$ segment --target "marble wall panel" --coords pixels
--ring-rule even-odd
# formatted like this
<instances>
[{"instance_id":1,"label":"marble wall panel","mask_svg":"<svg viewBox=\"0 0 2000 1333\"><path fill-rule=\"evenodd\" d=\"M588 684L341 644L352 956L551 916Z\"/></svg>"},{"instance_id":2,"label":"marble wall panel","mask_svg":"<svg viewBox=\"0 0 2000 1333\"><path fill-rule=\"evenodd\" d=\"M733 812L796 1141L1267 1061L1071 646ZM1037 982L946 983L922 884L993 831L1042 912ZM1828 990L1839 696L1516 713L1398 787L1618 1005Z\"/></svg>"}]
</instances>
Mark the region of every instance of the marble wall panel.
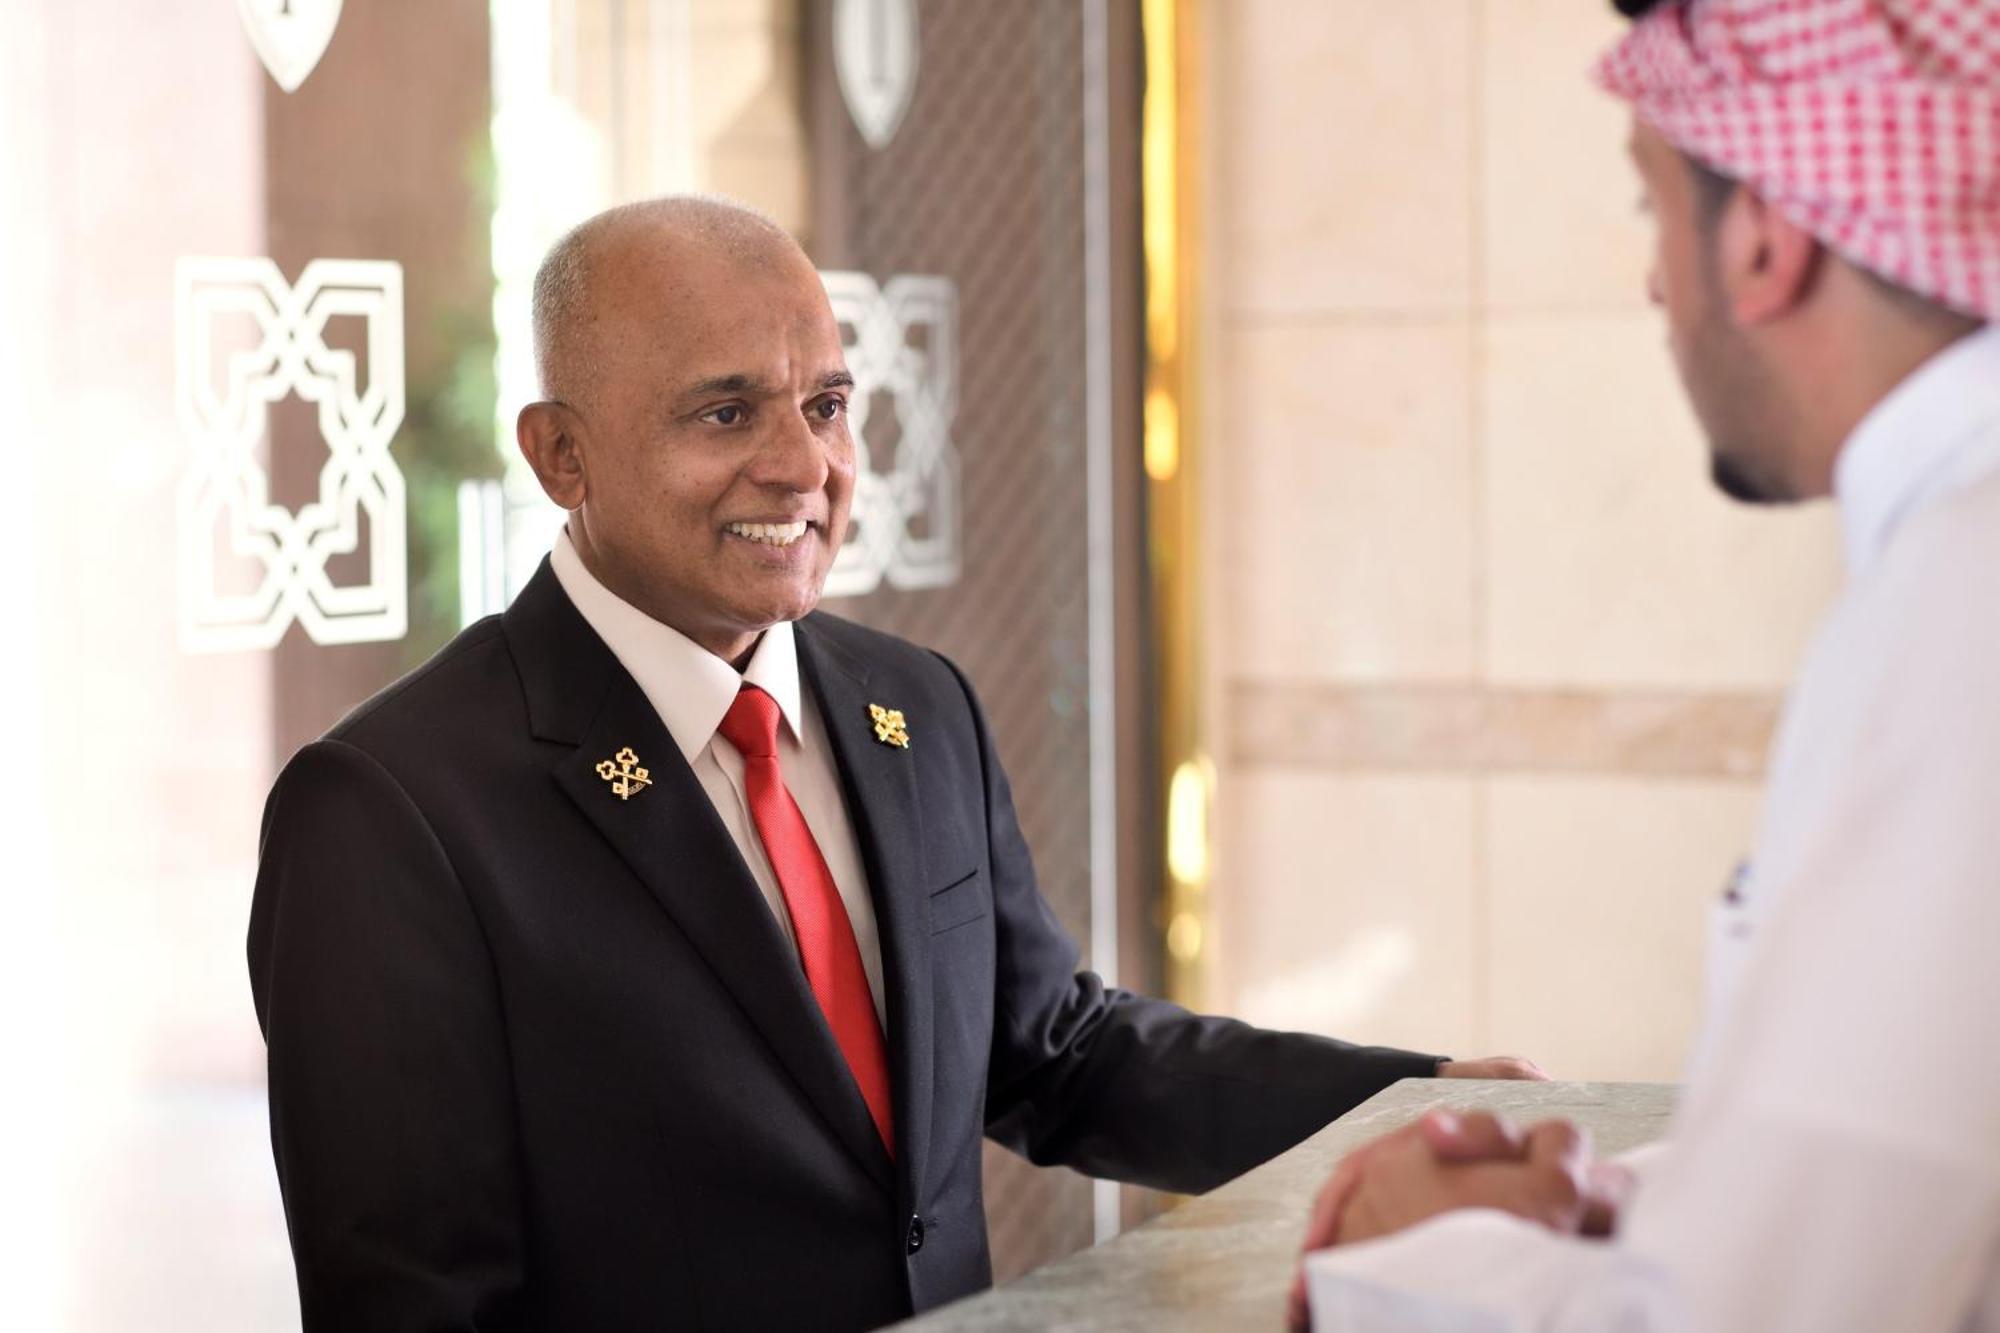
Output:
<instances>
[{"instance_id":1,"label":"marble wall panel","mask_svg":"<svg viewBox=\"0 0 2000 1333\"><path fill-rule=\"evenodd\" d=\"M1223 592L1216 607L1228 676L1248 680L1470 679L1475 655L1471 473L1467 396L1470 386L1469 327L1456 320L1386 325L1329 324L1229 329L1222 335L1218 412L1222 426L1209 453L1223 493L1220 540Z\"/></svg>"},{"instance_id":2,"label":"marble wall panel","mask_svg":"<svg viewBox=\"0 0 2000 1333\"><path fill-rule=\"evenodd\" d=\"M1589 772L1638 776L1754 779L1762 776L1781 701L1772 693L1597 692L1577 689L1522 690L1409 683L1377 686L1349 686L1302 682L1249 682L1238 679L1227 692L1228 756L1243 763L1287 763L1341 771Z\"/></svg>"},{"instance_id":3,"label":"marble wall panel","mask_svg":"<svg viewBox=\"0 0 2000 1333\"><path fill-rule=\"evenodd\" d=\"M1484 302L1492 310L1511 312L1565 308L1635 307L1644 304L1644 276L1652 242L1650 224L1638 209L1639 187L1623 147L1630 118L1623 105L1597 88L1587 71L1626 26L1607 5L1579 5L1573 0L1480 0L1478 127L1479 248Z\"/></svg>"},{"instance_id":4,"label":"marble wall panel","mask_svg":"<svg viewBox=\"0 0 2000 1333\"><path fill-rule=\"evenodd\" d=\"M1463 778L1404 775L1354 777L1292 769L1239 769L1226 799L1235 853L1216 901L1217 997L1222 1008L1256 1023L1458 1055L1473 1039L1477 935L1474 895L1475 818L1474 783Z\"/></svg>"},{"instance_id":5,"label":"marble wall panel","mask_svg":"<svg viewBox=\"0 0 2000 1333\"><path fill-rule=\"evenodd\" d=\"M1472 0L1314 0L1229 0L1206 8L1215 114L1211 155L1217 264L1214 298L1223 309L1283 315L1332 309L1457 311L1470 302L1472 290L1471 70L1473 57Z\"/></svg>"},{"instance_id":6,"label":"marble wall panel","mask_svg":"<svg viewBox=\"0 0 2000 1333\"><path fill-rule=\"evenodd\" d=\"M1761 797L1754 783L1517 776L1487 781L1482 826L1490 948L1479 1005L1482 1042L1496 1049L1526 1054L1563 1079L1678 1079L1698 1024L1709 908L1752 843Z\"/></svg>"},{"instance_id":7,"label":"marble wall panel","mask_svg":"<svg viewBox=\"0 0 2000 1333\"><path fill-rule=\"evenodd\" d=\"M1651 312L1620 316L1496 319L1488 325L1482 371L1486 663L1493 679L1512 684L1703 690L1782 689L1839 577L1834 517L1826 505L1789 510L1752 509L1725 499L1708 480L1705 447L1672 372L1660 322Z\"/></svg>"}]
</instances>

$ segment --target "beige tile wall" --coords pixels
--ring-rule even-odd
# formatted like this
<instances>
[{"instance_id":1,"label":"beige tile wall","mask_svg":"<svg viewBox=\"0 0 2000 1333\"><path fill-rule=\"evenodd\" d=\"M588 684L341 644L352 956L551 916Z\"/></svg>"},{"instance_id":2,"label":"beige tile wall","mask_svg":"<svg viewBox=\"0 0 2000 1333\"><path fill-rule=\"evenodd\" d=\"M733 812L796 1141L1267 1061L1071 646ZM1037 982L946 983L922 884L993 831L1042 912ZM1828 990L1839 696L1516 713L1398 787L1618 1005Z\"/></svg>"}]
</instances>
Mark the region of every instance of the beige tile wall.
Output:
<instances>
[{"instance_id":1,"label":"beige tile wall","mask_svg":"<svg viewBox=\"0 0 2000 1333\"><path fill-rule=\"evenodd\" d=\"M1609 5L1587 0L1491 0L1471 6L1476 28L1477 140L1480 213L1477 224L1481 296L1490 307L1510 311L1627 308L1643 304L1640 282L1648 236L1638 205L1639 191L1622 155L1628 120L1618 102L1595 93L1584 76L1591 62L1622 30Z\"/></svg>"},{"instance_id":2,"label":"beige tile wall","mask_svg":"<svg viewBox=\"0 0 2000 1333\"><path fill-rule=\"evenodd\" d=\"M1673 1078L1694 1034L1709 908L1753 834L1758 800L1754 784L1732 781L1528 776L1495 777L1485 784L1482 827L1487 909L1487 987L1481 1037L1498 1048L1529 1050L1554 1062L1559 1073L1608 1079Z\"/></svg>"},{"instance_id":3,"label":"beige tile wall","mask_svg":"<svg viewBox=\"0 0 2000 1333\"><path fill-rule=\"evenodd\" d=\"M1256 207L1226 209L1219 215L1218 300L1236 311L1314 317L1332 308L1451 311L1463 309L1471 290L1472 139L1467 109L1470 88L1460 74L1471 56L1471 10L1463 3L1364 0L1211 0L1210 33L1217 75L1230 79L1228 116L1212 167L1220 197L1256 200ZM1322 146L1328 136L1339 136L1343 146L1336 180Z\"/></svg>"},{"instance_id":4,"label":"beige tile wall","mask_svg":"<svg viewBox=\"0 0 2000 1333\"><path fill-rule=\"evenodd\" d=\"M1286 910L1233 913L1218 920L1216 987L1232 996L1234 1012L1252 1022L1332 1032L1368 1032L1370 1040L1448 1052L1462 1050L1473 1040L1476 853L1480 838L1475 782L1459 775L1343 774L1270 768L1245 771L1225 789L1240 836L1239 881L1253 892L1280 895Z\"/></svg>"},{"instance_id":5,"label":"beige tile wall","mask_svg":"<svg viewBox=\"0 0 2000 1333\"><path fill-rule=\"evenodd\" d=\"M1470 679L1478 649L1469 564L1476 539L1466 404L1473 380L1467 320L1462 316L1403 324L1231 321L1217 351L1226 418L1212 445L1226 522L1217 536L1229 578L1215 621L1230 642L1244 645L1238 674L1283 682L1331 671L1346 679ZM1353 610L1342 617L1296 614L1297 607L1336 604Z\"/></svg>"},{"instance_id":6,"label":"beige tile wall","mask_svg":"<svg viewBox=\"0 0 2000 1333\"><path fill-rule=\"evenodd\" d=\"M1587 685L1600 688L1781 689L1838 572L1830 554L1830 513L1806 509L1776 513L1728 503L1709 483L1698 433L1669 367L1660 318L1649 309L1628 312L1489 313L1482 323L1478 458L1485 509L1478 553L1484 573L1483 658L1489 678L1510 683Z\"/></svg>"},{"instance_id":7,"label":"beige tile wall","mask_svg":"<svg viewBox=\"0 0 2000 1333\"><path fill-rule=\"evenodd\" d=\"M1520 1051L1573 1078L1674 1078L1697 1020L1705 911L1755 831L1762 745L1783 688L1839 575L1831 514L1747 512L1716 495L1642 286L1650 237L1622 151L1625 113L1587 82L1589 59L1620 30L1605 6L1553 0L1214 0L1207 5L1210 227L1206 440L1220 476L1212 504L1210 662L1218 683L1219 866L1209 940L1212 999L1257 1021L1458 1052Z\"/></svg>"}]
</instances>

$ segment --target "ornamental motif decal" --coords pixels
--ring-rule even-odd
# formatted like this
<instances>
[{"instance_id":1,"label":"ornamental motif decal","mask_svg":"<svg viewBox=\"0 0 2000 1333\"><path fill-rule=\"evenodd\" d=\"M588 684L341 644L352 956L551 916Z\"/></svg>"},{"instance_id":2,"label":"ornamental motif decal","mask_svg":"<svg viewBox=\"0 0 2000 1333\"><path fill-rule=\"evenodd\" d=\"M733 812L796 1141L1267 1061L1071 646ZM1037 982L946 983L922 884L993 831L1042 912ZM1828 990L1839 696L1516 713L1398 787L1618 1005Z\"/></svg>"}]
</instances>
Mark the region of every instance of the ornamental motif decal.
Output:
<instances>
[{"instance_id":1,"label":"ornamental motif decal","mask_svg":"<svg viewBox=\"0 0 2000 1333\"><path fill-rule=\"evenodd\" d=\"M872 149L881 150L893 139L910 106L917 78L918 60L917 15L915 0L835 0L831 24L833 60L837 83L855 126Z\"/></svg>"},{"instance_id":2,"label":"ornamental motif decal","mask_svg":"<svg viewBox=\"0 0 2000 1333\"><path fill-rule=\"evenodd\" d=\"M315 259L291 285L268 258L183 258L176 266L176 410L194 454L177 494L180 638L191 653L265 649L275 646L295 619L317 644L399 640L407 627L406 518L404 480L389 450L405 412L402 269L390 261ZM327 455L318 475L317 497L294 511L270 501L270 475L258 454L273 404L293 394L312 407ZM355 351L327 343L328 322L336 318L359 321L366 373ZM225 568L255 571L247 588L225 578ZM328 561L358 554L366 558L340 562L348 575L336 580ZM225 345L227 333L251 334Z\"/></svg>"},{"instance_id":3,"label":"ornamental motif decal","mask_svg":"<svg viewBox=\"0 0 2000 1333\"><path fill-rule=\"evenodd\" d=\"M898 274L879 287L870 275L857 272L822 273L856 386L850 401L850 428L858 451L853 511L848 537L834 563L825 588L826 596L857 596L873 591L885 581L896 589L937 588L957 583L961 570L959 455L950 434L957 410L957 294L949 278ZM896 431L892 458L883 446L888 407L893 407Z\"/></svg>"},{"instance_id":4,"label":"ornamental motif decal","mask_svg":"<svg viewBox=\"0 0 2000 1333\"><path fill-rule=\"evenodd\" d=\"M288 94L296 91L310 75L322 57L338 24L343 0L238 0L238 9L252 45L275 82Z\"/></svg>"}]
</instances>

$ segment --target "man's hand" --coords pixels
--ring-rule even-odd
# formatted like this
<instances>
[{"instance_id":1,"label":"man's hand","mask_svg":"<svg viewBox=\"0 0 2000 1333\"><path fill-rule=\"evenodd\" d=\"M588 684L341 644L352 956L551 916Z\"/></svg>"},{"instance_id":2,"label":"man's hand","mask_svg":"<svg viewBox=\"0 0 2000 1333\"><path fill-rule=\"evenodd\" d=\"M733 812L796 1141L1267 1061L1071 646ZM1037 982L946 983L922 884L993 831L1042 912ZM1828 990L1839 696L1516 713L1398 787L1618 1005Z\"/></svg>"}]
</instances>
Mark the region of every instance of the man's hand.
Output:
<instances>
[{"instance_id":1,"label":"man's hand","mask_svg":"<svg viewBox=\"0 0 2000 1333\"><path fill-rule=\"evenodd\" d=\"M1442 1061L1438 1067L1437 1078L1547 1081L1550 1077L1532 1061L1524 1058L1503 1056L1463 1061Z\"/></svg>"},{"instance_id":2,"label":"man's hand","mask_svg":"<svg viewBox=\"0 0 2000 1333\"><path fill-rule=\"evenodd\" d=\"M1305 1251L1387 1235L1454 1208L1496 1207L1564 1233L1608 1234L1630 1181L1620 1170L1592 1162L1587 1137L1568 1122L1551 1120L1522 1131L1504 1118L1481 1112L1438 1110L1351 1153L1342 1160L1317 1199L1305 1241ZM1288 1314L1293 1329L1305 1329L1310 1323L1303 1269L1292 1288Z\"/></svg>"},{"instance_id":3,"label":"man's hand","mask_svg":"<svg viewBox=\"0 0 2000 1333\"><path fill-rule=\"evenodd\" d=\"M1501 1160L1526 1160L1528 1137L1504 1117L1484 1112L1446 1112L1431 1115L1418 1122L1419 1131L1441 1162L1467 1162ZM1618 1217L1636 1189L1637 1179L1629 1168L1618 1162L1592 1158L1587 1162L1584 1192L1585 1211L1580 1234L1592 1237L1607 1237L1615 1233Z\"/></svg>"},{"instance_id":4,"label":"man's hand","mask_svg":"<svg viewBox=\"0 0 2000 1333\"><path fill-rule=\"evenodd\" d=\"M1460 1116L1438 1111L1419 1121L1417 1134L1381 1147L1354 1165L1327 1244L1351 1243L1395 1233L1443 1212L1470 1207L1496 1207L1561 1232L1579 1232L1584 1221L1590 1152L1586 1136L1567 1121L1545 1121L1520 1134L1502 1123L1491 1136L1497 1144L1519 1142L1518 1156L1499 1151L1474 1157ZM1438 1143L1450 1145L1441 1154Z\"/></svg>"}]
</instances>

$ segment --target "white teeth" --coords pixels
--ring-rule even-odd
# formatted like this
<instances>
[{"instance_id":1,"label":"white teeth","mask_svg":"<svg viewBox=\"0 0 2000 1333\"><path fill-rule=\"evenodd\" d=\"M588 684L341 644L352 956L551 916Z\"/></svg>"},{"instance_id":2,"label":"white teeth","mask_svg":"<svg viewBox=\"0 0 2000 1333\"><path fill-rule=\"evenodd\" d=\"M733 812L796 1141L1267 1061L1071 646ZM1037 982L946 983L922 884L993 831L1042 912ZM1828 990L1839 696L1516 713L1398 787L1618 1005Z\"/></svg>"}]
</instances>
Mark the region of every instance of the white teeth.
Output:
<instances>
[{"instance_id":1,"label":"white teeth","mask_svg":"<svg viewBox=\"0 0 2000 1333\"><path fill-rule=\"evenodd\" d=\"M804 535L809 525L805 521L785 524L730 523L726 528L729 533L766 544L783 547L792 544Z\"/></svg>"}]
</instances>

